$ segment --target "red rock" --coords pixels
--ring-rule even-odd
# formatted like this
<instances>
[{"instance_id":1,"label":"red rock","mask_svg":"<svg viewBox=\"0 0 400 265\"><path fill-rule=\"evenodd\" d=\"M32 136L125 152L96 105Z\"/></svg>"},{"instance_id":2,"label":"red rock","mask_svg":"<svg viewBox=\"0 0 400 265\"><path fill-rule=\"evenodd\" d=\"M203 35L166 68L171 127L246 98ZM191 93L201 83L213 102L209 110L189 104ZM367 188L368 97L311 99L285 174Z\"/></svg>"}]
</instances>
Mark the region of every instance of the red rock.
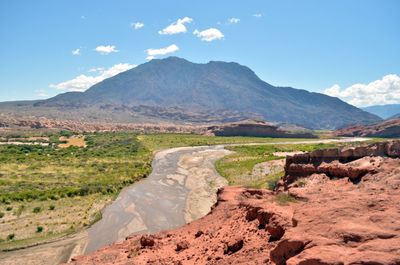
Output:
<instances>
[{"instance_id":1,"label":"red rock","mask_svg":"<svg viewBox=\"0 0 400 265\"><path fill-rule=\"evenodd\" d=\"M224 254L232 254L237 252L243 248L243 246L244 242L242 238L238 237L240 238L235 238L230 240L230 241L225 244Z\"/></svg>"},{"instance_id":2,"label":"red rock","mask_svg":"<svg viewBox=\"0 0 400 265\"><path fill-rule=\"evenodd\" d=\"M152 236L147 235L143 235L142 237L141 235L140 241L140 245L143 247L150 247L154 246L155 242L154 237Z\"/></svg>"},{"instance_id":3,"label":"red rock","mask_svg":"<svg viewBox=\"0 0 400 265\"><path fill-rule=\"evenodd\" d=\"M178 244L177 242L176 249L174 249L178 252L189 248L189 243L187 241L183 240L184 241L180 241Z\"/></svg>"}]
</instances>

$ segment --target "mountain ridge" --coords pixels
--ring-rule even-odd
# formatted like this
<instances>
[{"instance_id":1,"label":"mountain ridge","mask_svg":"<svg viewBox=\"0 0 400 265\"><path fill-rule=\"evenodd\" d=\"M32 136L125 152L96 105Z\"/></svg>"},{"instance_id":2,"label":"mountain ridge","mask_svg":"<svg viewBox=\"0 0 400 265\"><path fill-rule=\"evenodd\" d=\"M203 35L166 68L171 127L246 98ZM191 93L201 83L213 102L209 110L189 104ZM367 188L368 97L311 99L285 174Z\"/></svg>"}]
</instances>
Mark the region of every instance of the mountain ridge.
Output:
<instances>
[{"instance_id":1,"label":"mountain ridge","mask_svg":"<svg viewBox=\"0 0 400 265\"><path fill-rule=\"evenodd\" d=\"M223 122L244 119L262 119L274 122L283 122L301 125L308 128L321 129L332 129L355 123L371 123L381 120L377 116L367 113L336 98L322 94L305 90L288 87L276 87L262 80L248 67L232 62L211 61L207 63L194 63L178 57L170 57L163 59L155 59L114 76L94 85L84 92L68 92L33 104L37 108L47 108L51 107L65 110L72 109L99 108L115 111L123 109L127 116L142 115L167 119L171 109L174 114L171 120L188 121L192 122L214 120ZM199 119L194 117L200 113L203 118ZM95 111L91 114L96 116Z\"/></svg>"},{"instance_id":2,"label":"mountain ridge","mask_svg":"<svg viewBox=\"0 0 400 265\"><path fill-rule=\"evenodd\" d=\"M400 115L400 104L387 104L383 105L376 105L360 108L363 110L378 116L384 119L389 119L394 118Z\"/></svg>"}]
</instances>

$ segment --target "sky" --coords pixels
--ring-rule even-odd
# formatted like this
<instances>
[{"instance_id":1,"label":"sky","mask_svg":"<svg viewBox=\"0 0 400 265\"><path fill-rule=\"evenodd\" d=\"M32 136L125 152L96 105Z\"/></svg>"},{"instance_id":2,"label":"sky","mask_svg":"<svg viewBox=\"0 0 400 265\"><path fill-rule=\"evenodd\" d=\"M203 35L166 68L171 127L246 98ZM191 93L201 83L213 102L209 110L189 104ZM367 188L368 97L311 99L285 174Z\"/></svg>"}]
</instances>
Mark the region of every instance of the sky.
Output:
<instances>
[{"instance_id":1,"label":"sky","mask_svg":"<svg viewBox=\"0 0 400 265\"><path fill-rule=\"evenodd\" d=\"M197 63L205 63L209 61L233 61L248 66L264 81L277 86L289 86L339 97L348 102L359 107L379 104L400 103L400 0L338 0L334 1L306 0L279 0L274 1L260 0L216 0L188 1L170 0L160 1L96 0L37 0L33 1L1 0L0 5L0 101L42 99L68 91L84 91L93 84L155 58L164 58L168 56L178 56Z\"/></svg>"}]
</instances>

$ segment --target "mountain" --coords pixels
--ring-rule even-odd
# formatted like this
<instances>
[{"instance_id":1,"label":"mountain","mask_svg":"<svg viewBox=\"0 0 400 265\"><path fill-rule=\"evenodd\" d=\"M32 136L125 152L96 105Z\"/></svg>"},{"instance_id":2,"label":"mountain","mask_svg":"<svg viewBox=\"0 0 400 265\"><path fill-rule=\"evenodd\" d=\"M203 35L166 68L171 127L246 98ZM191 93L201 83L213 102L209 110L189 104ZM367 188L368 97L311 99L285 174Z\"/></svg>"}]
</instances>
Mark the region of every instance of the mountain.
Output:
<instances>
[{"instance_id":1,"label":"mountain","mask_svg":"<svg viewBox=\"0 0 400 265\"><path fill-rule=\"evenodd\" d=\"M378 116L384 119L387 119L397 114L400 114L400 104L388 104L386 105L375 105L367 107L361 108L363 110Z\"/></svg>"},{"instance_id":2,"label":"mountain","mask_svg":"<svg viewBox=\"0 0 400 265\"><path fill-rule=\"evenodd\" d=\"M110 119L123 119L134 122L136 118L197 122L219 121L224 122L245 119L262 119L273 122L282 122L301 125L308 128L323 129L332 129L355 123L370 123L380 121L379 117L361 110L338 99L326 95L288 87L275 87L263 81L250 69L237 63L218 62L214 61L204 64L193 63L177 57L171 57L164 59L155 59L105 80L93 86L84 92L68 92L34 104L33 113L42 112L47 109L55 109L64 116L66 112L74 111L74 115L67 116L91 117L98 119L105 117L110 113L114 114Z\"/></svg>"}]
</instances>

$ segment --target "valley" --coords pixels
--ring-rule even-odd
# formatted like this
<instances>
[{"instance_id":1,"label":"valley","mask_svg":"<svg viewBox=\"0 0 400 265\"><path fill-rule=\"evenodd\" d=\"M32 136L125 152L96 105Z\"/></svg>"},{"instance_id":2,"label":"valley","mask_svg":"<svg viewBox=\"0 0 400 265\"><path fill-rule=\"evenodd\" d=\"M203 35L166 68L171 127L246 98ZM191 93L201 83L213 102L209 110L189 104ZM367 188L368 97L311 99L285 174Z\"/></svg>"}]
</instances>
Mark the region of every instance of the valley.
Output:
<instances>
[{"instance_id":1,"label":"valley","mask_svg":"<svg viewBox=\"0 0 400 265\"><path fill-rule=\"evenodd\" d=\"M252 168L258 163L282 158L273 153L297 150L306 151L338 145L350 145L352 141L365 141L359 138L338 140L289 139L238 137L217 137L213 136L160 134L140 135L129 133L98 133L85 135L88 147L51 148L55 150L45 150L53 157L50 161L46 153L44 161L40 161L39 151L31 151L36 163L43 163L66 167L65 161L71 162L69 171L76 181L77 192L72 193L74 186L65 185L68 192L63 195L62 190L52 191L50 183L57 181L59 177L48 174L46 179L37 177L28 188L3 199L3 208L12 207L0 224L4 239L1 245L3 250L20 249L0 253L0 259L5 264L18 264L16 257L33 259L33 253L41 253L36 264L45 264L44 257L50 265L57 260L67 261L70 256L82 253L90 253L100 247L139 232L153 232L178 227L207 214L215 202L217 189L225 184L273 188L282 175L280 167L277 172L257 178L250 177ZM89 183L86 176L79 177L73 158L73 153L79 153L84 159L84 152L96 152L100 155L95 156L96 167L104 168L99 171L90 171L99 175ZM119 168L116 174L124 172L116 189L116 182L110 182L109 187L115 188L110 191L91 189L91 187L105 186L104 177L115 170L112 163L100 164L101 157L115 158ZM30 194L29 200L15 196L31 190L35 183L37 196ZM35 177L43 172L39 164L35 171L24 171ZM147 175L147 177L119 193L119 190ZM14 189L21 186L18 181L3 188ZM152 159L152 153L157 151L153 163L151 175L149 164ZM103 145L108 145L110 153L100 150ZM7 239L9 231L13 231L14 237ZM94 166L89 158L84 164ZM220 176L214 168L216 160L218 172L226 178ZM37 183L47 183L45 188ZM117 146L124 141L124 148ZM136 153L130 149L136 145ZM49 138L58 140L58 135ZM201 146L199 147L177 147L184 146Z\"/></svg>"}]
</instances>

